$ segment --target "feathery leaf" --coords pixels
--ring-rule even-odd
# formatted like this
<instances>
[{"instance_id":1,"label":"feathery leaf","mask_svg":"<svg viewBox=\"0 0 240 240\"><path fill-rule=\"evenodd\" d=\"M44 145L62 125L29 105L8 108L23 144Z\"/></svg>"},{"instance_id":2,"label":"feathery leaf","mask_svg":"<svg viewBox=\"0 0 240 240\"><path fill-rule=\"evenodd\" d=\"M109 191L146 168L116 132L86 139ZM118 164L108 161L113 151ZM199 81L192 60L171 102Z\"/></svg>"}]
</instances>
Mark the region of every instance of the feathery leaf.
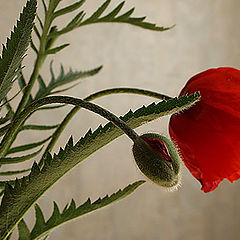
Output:
<instances>
[{"instance_id":1,"label":"feathery leaf","mask_svg":"<svg viewBox=\"0 0 240 240\"><path fill-rule=\"evenodd\" d=\"M101 70L102 66L96 68L88 71L72 71L72 69L65 73L64 69L62 65L61 66L60 74L56 77L53 71L52 63L50 64L51 80L47 87L40 75L38 80L39 82L39 89L35 97L35 100L46 96L52 94L52 90L53 90L66 84L68 84L76 81L77 80L85 78L92 76L96 74ZM69 89L68 87L66 90ZM61 92L63 91L61 90L60 90Z\"/></svg>"},{"instance_id":2,"label":"feathery leaf","mask_svg":"<svg viewBox=\"0 0 240 240\"><path fill-rule=\"evenodd\" d=\"M174 26L168 27L160 27L155 24L144 21L146 17L131 17L134 11L134 7L121 15L117 16L123 7L125 3L125 1L122 2L115 8L109 13L107 15L103 16L102 15L105 11L111 2L111 0L106 0L90 17L84 20L82 19L86 16L84 11L79 12L75 17L67 26L60 30L54 32L49 35L49 38L51 38L59 36L79 27L86 25L98 23L125 23L147 29L155 31L165 31L170 29Z\"/></svg>"}]
</instances>

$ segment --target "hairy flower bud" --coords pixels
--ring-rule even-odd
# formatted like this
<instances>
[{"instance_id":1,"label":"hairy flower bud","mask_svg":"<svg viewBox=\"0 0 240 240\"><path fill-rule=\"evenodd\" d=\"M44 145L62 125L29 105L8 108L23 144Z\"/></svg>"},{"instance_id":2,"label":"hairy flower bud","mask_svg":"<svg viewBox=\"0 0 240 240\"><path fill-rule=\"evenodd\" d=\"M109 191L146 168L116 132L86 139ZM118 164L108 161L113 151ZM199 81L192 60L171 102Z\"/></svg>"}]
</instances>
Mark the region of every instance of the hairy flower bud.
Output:
<instances>
[{"instance_id":1,"label":"hairy flower bud","mask_svg":"<svg viewBox=\"0 0 240 240\"><path fill-rule=\"evenodd\" d=\"M180 175L181 161L177 151L173 143L167 138L158 134L150 133L141 135L134 143L133 148L133 154L138 167L145 176L155 183L161 186L169 188L176 187L180 184L180 180L181 176Z\"/></svg>"}]
</instances>

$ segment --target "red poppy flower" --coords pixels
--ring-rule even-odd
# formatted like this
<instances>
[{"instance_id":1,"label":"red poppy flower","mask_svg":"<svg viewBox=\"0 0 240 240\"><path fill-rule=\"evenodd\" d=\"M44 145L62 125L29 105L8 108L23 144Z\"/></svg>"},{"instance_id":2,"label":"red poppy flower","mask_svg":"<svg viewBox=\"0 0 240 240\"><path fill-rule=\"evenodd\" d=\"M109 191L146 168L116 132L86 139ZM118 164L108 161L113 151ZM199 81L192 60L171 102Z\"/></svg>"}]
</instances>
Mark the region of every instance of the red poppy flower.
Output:
<instances>
[{"instance_id":1,"label":"red poppy flower","mask_svg":"<svg viewBox=\"0 0 240 240\"><path fill-rule=\"evenodd\" d=\"M169 132L172 139L177 145L179 149L185 164L194 177L199 180L202 185L202 191L207 192L214 190L223 179L227 179L232 182L240 178L240 70L224 67L225 68L210 69L194 76L189 80L181 92L180 96L192 93L199 90L201 95L201 100L189 109L179 114L172 115L169 126Z\"/></svg>"}]
</instances>

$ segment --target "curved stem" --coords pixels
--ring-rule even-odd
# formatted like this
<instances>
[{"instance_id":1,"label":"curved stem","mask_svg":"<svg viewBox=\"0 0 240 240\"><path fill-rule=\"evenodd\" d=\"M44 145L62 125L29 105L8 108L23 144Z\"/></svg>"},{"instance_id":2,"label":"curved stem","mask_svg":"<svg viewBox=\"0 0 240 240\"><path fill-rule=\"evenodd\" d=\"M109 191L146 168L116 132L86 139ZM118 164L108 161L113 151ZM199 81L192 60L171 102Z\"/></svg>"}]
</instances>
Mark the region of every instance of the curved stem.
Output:
<instances>
[{"instance_id":1,"label":"curved stem","mask_svg":"<svg viewBox=\"0 0 240 240\"><path fill-rule=\"evenodd\" d=\"M0 147L0 157L2 157L6 154L8 149L11 143L10 141L15 134L16 133L23 122L31 112L44 105L46 105L54 103L64 103L82 107L98 114L110 121L121 129L127 134L129 138L135 141L138 136L136 132L130 128L127 124L112 113L105 109L95 104L88 102L84 100L71 97L63 96L55 96L51 97L48 97L40 99L36 101L31 104L20 113L19 117L16 118L12 123L12 127L8 129L8 130L1 142Z\"/></svg>"},{"instance_id":2,"label":"curved stem","mask_svg":"<svg viewBox=\"0 0 240 240\"><path fill-rule=\"evenodd\" d=\"M83 99L86 101L91 101L97 98L108 95L113 94L125 93L143 95L156 98L162 100L168 100L172 99L172 98L166 95L160 94L159 93L147 90L134 88L111 88L94 93ZM45 150L43 155L39 162L39 166L42 167L48 152L50 152L53 148L60 136L63 131L67 125L74 116L81 108L82 107L76 106L67 114L67 115L58 127L53 134L51 139Z\"/></svg>"}]
</instances>

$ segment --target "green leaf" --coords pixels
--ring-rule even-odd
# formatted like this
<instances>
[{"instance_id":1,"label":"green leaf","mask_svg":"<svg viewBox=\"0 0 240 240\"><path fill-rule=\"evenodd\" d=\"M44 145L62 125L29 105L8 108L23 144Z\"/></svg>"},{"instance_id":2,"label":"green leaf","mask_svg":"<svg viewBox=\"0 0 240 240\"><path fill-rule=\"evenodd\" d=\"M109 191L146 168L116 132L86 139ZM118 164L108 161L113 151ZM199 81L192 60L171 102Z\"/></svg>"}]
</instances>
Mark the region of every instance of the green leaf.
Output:
<instances>
[{"instance_id":1,"label":"green leaf","mask_svg":"<svg viewBox=\"0 0 240 240\"><path fill-rule=\"evenodd\" d=\"M20 128L20 131L27 130L49 130L57 128L59 125L59 124L55 125L25 125Z\"/></svg>"},{"instance_id":2,"label":"green leaf","mask_svg":"<svg viewBox=\"0 0 240 240\"><path fill-rule=\"evenodd\" d=\"M131 17L134 11L134 7L121 15L117 16L123 7L125 3L125 1L122 2L108 14L104 16L102 16L105 11L111 2L111 0L106 0L90 17L84 20L83 20L85 16L86 15L84 11L80 11L75 17L67 26L62 29L61 30L50 33L49 36L50 39L56 37L57 37L79 27L86 25L98 23L125 23L140 27L146 29L157 31L165 31L170 29L174 26L170 27L160 27L155 24L144 21L146 17Z\"/></svg>"},{"instance_id":3,"label":"green leaf","mask_svg":"<svg viewBox=\"0 0 240 240\"><path fill-rule=\"evenodd\" d=\"M57 54L55 53L59 52L71 44L64 44L62 45L57 47L47 50L46 54L50 55L51 54Z\"/></svg>"},{"instance_id":4,"label":"green leaf","mask_svg":"<svg viewBox=\"0 0 240 240\"><path fill-rule=\"evenodd\" d=\"M41 152L42 148L37 151L30 154L18 157L10 157L0 158L0 164L13 164L23 162L27 160L31 160L32 158L36 156ZM21 151L25 151L23 150L21 149Z\"/></svg>"},{"instance_id":5,"label":"green leaf","mask_svg":"<svg viewBox=\"0 0 240 240\"><path fill-rule=\"evenodd\" d=\"M23 59L30 41L34 18L35 18L37 1L35 0L29 0L23 10L20 16L20 20L17 22L17 26L15 26L13 31L11 32L11 36L7 40L6 46L3 45L2 56L0 59L0 103L10 90L14 80L19 72L20 65Z\"/></svg>"},{"instance_id":6,"label":"green leaf","mask_svg":"<svg viewBox=\"0 0 240 240\"><path fill-rule=\"evenodd\" d=\"M0 176L8 176L24 173L28 172L32 169L26 169L22 170L10 171L0 172Z\"/></svg>"},{"instance_id":7,"label":"green leaf","mask_svg":"<svg viewBox=\"0 0 240 240\"><path fill-rule=\"evenodd\" d=\"M66 206L64 210L60 213L58 205L54 201L54 207L53 212L49 219L45 222L41 208L36 204L35 207L36 222L30 234L29 240L38 239L48 233L55 228L67 222L86 214L101 208L127 197L129 195L145 182L141 180L130 184L122 190L120 190L110 196L106 195L104 198L100 198L92 203L90 198L84 203L80 206L76 207L74 200L72 200L71 204ZM22 231L26 228L23 225L23 229L20 229ZM17 228L19 229L19 224Z\"/></svg>"},{"instance_id":8,"label":"green leaf","mask_svg":"<svg viewBox=\"0 0 240 240\"><path fill-rule=\"evenodd\" d=\"M56 77L53 71L52 63L50 64L51 80L47 87L40 75L39 78L39 89L35 97L35 100L46 96L52 94L52 91L56 88L63 86L63 85L71 83L76 81L77 80L85 78L92 76L96 74L101 70L102 66L96 68L88 71L72 71L72 69L71 69L67 72L65 72L63 67L61 64L61 69L60 74Z\"/></svg>"},{"instance_id":9,"label":"green leaf","mask_svg":"<svg viewBox=\"0 0 240 240\"><path fill-rule=\"evenodd\" d=\"M74 3L66 7L59 10L54 13L53 18L55 18L62 15L72 12L76 10L82 6L85 1L86 0L81 0L79 1Z\"/></svg>"},{"instance_id":10,"label":"green leaf","mask_svg":"<svg viewBox=\"0 0 240 240\"><path fill-rule=\"evenodd\" d=\"M32 149L42 145L50 139L51 139L52 136L50 136L40 141L33 143L28 144L15 147L14 147L10 149L9 149L7 154L10 154L24 151Z\"/></svg>"},{"instance_id":11,"label":"green leaf","mask_svg":"<svg viewBox=\"0 0 240 240\"><path fill-rule=\"evenodd\" d=\"M80 26L96 23L111 22L123 23L127 23L133 25L147 29L157 31L165 31L170 29L172 27L160 27L148 22L144 22L144 21L146 17L140 17L136 18L130 16L134 13L134 8L131 9L123 14L119 16L117 16L117 15L123 7L125 3L125 1L122 2L114 9L108 14L102 17L101 16L108 6L110 4L111 0L107 0L94 14L84 21L80 23L79 27Z\"/></svg>"},{"instance_id":12,"label":"green leaf","mask_svg":"<svg viewBox=\"0 0 240 240\"><path fill-rule=\"evenodd\" d=\"M5 188L5 191L0 208L0 240L4 239L12 231L14 227L28 210L50 187L75 166L92 154L124 133L110 122L103 127L100 125L94 132L90 131L74 145L71 137L64 149L60 148L60 151L52 157L49 153L41 171L36 163L34 163L30 174L21 180L20 188L16 181L14 189ZM188 96L183 96L179 98L175 98L168 101L164 101L157 104L153 103L146 107L144 106L134 112L130 111L121 118L124 121L132 128L136 128L153 120L163 116L175 113L184 109L188 108L200 100L199 92Z\"/></svg>"},{"instance_id":13,"label":"green leaf","mask_svg":"<svg viewBox=\"0 0 240 240\"><path fill-rule=\"evenodd\" d=\"M18 227L19 238L17 239L22 240L29 240L30 238L30 232L24 220L23 219L19 222Z\"/></svg>"}]
</instances>

